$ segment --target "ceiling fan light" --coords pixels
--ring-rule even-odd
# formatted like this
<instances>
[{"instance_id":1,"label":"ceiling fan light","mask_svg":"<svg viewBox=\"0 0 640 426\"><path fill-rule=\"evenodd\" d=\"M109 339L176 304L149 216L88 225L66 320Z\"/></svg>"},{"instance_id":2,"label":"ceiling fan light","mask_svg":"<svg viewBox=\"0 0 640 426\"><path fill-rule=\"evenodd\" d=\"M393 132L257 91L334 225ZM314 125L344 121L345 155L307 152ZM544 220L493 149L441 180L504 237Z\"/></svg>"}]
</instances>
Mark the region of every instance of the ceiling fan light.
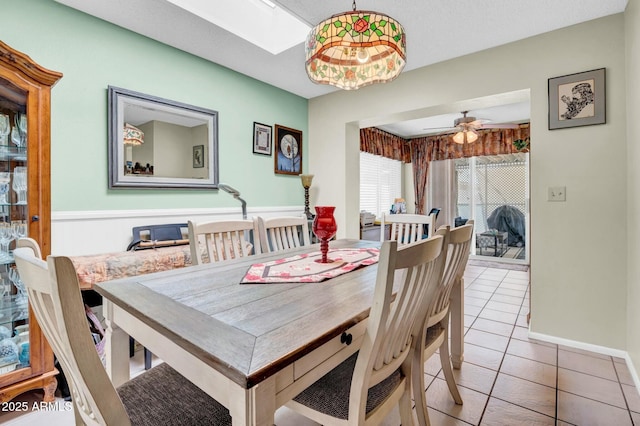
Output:
<instances>
[{"instance_id":1,"label":"ceiling fan light","mask_svg":"<svg viewBox=\"0 0 640 426\"><path fill-rule=\"evenodd\" d=\"M310 31L305 46L306 57L305 66L308 77L315 83L332 85L345 90L353 90L376 83L390 82L401 73L406 63L406 48L404 27L394 19L378 12L355 10L354 4L354 10L335 15L321 22Z\"/></svg>"},{"instance_id":2,"label":"ceiling fan light","mask_svg":"<svg viewBox=\"0 0 640 426\"><path fill-rule=\"evenodd\" d=\"M475 142L478 138L478 134L471 130L466 130L468 131L463 131L456 133L453 137L454 142L459 143L457 144L471 143Z\"/></svg>"}]
</instances>

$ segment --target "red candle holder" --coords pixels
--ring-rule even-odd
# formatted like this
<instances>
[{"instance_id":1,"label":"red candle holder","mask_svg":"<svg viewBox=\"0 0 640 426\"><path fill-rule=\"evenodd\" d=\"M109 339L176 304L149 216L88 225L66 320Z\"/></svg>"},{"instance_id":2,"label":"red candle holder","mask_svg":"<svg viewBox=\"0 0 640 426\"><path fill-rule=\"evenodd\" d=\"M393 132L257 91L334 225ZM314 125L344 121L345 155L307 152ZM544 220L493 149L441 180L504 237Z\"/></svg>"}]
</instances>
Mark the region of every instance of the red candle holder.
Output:
<instances>
[{"instance_id":1,"label":"red candle holder","mask_svg":"<svg viewBox=\"0 0 640 426\"><path fill-rule=\"evenodd\" d=\"M327 258L329 240L335 236L337 229L337 225L334 216L335 206L315 206L316 214L312 227L313 232L320 241L320 243L322 258L316 261L320 263L329 263L334 261Z\"/></svg>"}]
</instances>

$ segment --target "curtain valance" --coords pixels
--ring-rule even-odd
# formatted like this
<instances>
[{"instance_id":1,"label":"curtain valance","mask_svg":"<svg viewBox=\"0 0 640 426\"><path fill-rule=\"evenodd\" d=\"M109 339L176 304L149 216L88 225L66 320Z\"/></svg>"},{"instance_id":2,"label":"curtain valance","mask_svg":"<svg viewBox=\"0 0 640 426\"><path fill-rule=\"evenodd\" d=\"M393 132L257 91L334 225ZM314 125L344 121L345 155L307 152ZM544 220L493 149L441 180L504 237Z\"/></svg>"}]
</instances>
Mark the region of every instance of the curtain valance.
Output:
<instances>
[{"instance_id":1,"label":"curtain valance","mask_svg":"<svg viewBox=\"0 0 640 426\"><path fill-rule=\"evenodd\" d=\"M382 156L407 163L411 163L411 150L408 140L376 128L365 128L360 130L360 151Z\"/></svg>"}]
</instances>

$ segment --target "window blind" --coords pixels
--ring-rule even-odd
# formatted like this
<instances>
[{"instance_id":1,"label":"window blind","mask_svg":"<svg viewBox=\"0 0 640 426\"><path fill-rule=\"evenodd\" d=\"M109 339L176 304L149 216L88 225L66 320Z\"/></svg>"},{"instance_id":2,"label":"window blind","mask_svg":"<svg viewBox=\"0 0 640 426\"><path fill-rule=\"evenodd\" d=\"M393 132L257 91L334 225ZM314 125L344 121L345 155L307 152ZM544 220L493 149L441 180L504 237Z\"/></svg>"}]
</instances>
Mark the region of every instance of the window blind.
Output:
<instances>
[{"instance_id":1,"label":"window blind","mask_svg":"<svg viewBox=\"0 0 640 426\"><path fill-rule=\"evenodd\" d=\"M364 210L374 214L379 218L382 213L389 212L395 198L402 197L401 177L402 175L402 161L394 160L360 151L360 211Z\"/></svg>"}]
</instances>

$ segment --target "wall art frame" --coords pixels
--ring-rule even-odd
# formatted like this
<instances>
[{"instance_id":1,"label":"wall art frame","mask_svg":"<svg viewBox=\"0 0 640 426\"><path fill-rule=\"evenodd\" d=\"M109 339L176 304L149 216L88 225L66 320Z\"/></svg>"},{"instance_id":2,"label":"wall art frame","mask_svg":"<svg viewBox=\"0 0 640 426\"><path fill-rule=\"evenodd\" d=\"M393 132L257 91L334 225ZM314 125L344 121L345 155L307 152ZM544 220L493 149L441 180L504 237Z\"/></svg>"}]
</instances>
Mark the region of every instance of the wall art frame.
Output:
<instances>
[{"instance_id":1,"label":"wall art frame","mask_svg":"<svg viewBox=\"0 0 640 426\"><path fill-rule=\"evenodd\" d=\"M204 145L195 145L197 146L193 146L193 168L203 168L205 163L204 150Z\"/></svg>"},{"instance_id":2,"label":"wall art frame","mask_svg":"<svg viewBox=\"0 0 640 426\"><path fill-rule=\"evenodd\" d=\"M302 131L275 124L274 155L274 174L298 175L302 174L302 163L303 159L302 148Z\"/></svg>"},{"instance_id":3,"label":"wall art frame","mask_svg":"<svg viewBox=\"0 0 640 426\"><path fill-rule=\"evenodd\" d=\"M549 125L549 130L601 124L606 124L606 68L592 70L548 79Z\"/></svg>"},{"instance_id":4,"label":"wall art frame","mask_svg":"<svg viewBox=\"0 0 640 426\"><path fill-rule=\"evenodd\" d=\"M258 154L270 156L272 152L272 126L256 122L253 122L253 153Z\"/></svg>"}]
</instances>

